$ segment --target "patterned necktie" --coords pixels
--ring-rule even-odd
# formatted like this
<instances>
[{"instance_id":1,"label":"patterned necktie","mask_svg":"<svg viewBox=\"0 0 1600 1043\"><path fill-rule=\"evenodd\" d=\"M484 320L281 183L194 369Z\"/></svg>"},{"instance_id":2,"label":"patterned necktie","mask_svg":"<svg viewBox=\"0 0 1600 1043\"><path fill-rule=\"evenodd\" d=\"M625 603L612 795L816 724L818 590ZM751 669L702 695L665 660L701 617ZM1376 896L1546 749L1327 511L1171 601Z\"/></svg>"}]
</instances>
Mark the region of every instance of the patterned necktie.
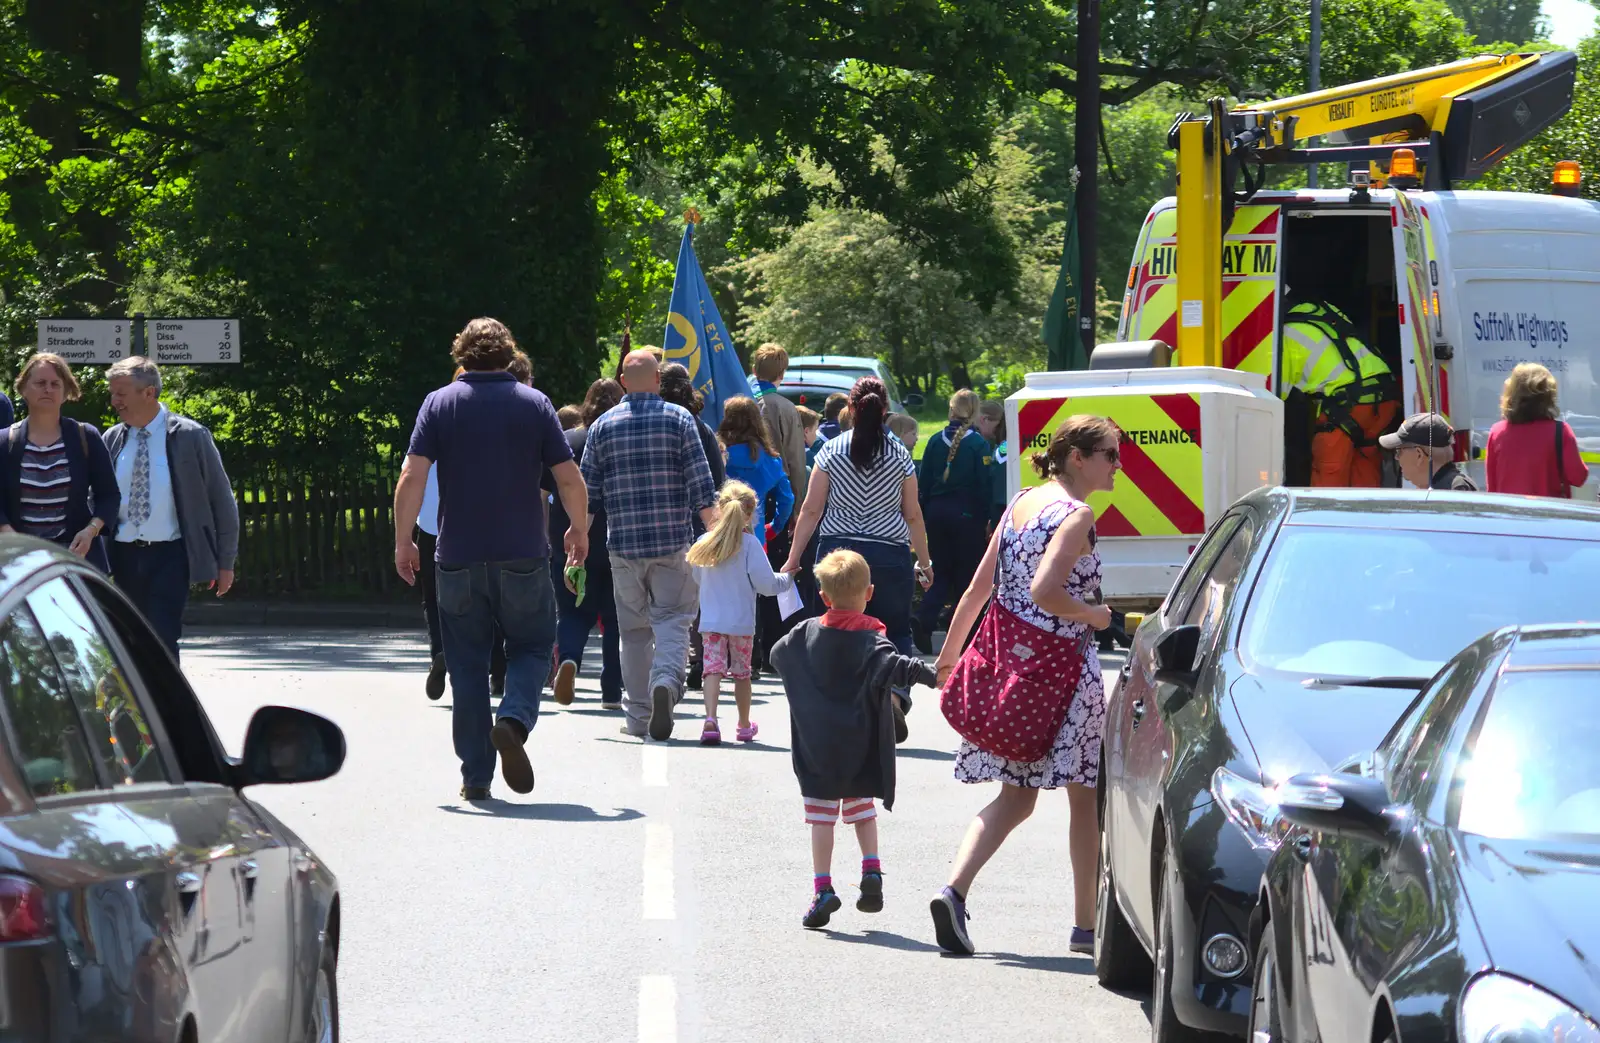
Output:
<instances>
[{"instance_id":1,"label":"patterned necktie","mask_svg":"<svg viewBox=\"0 0 1600 1043\"><path fill-rule=\"evenodd\" d=\"M137 445L132 471L129 499L128 513L129 521L136 526L141 526L151 515L150 482L149 434L148 428L137 429Z\"/></svg>"}]
</instances>

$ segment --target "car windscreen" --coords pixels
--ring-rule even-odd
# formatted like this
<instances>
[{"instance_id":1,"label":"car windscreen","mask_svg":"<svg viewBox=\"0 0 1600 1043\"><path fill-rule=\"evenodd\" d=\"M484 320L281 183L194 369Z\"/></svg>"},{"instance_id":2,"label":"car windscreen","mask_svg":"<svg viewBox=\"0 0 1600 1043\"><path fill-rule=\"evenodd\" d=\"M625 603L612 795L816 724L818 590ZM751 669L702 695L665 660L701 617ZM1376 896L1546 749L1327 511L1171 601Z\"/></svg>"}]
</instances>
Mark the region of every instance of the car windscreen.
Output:
<instances>
[{"instance_id":1,"label":"car windscreen","mask_svg":"<svg viewBox=\"0 0 1600 1043\"><path fill-rule=\"evenodd\" d=\"M1280 531L1247 605L1240 640L1240 655L1249 668L1305 676L1428 677L1466 645L1490 631L1507 625L1573 621L1600 618L1600 542L1520 535L1287 525Z\"/></svg>"},{"instance_id":2,"label":"car windscreen","mask_svg":"<svg viewBox=\"0 0 1600 1043\"><path fill-rule=\"evenodd\" d=\"M1534 839L1600 835L1600 759L1593 754L1600 746L1600 669L1509 671L1498 680L1471 748L1466 750L1458 768L1459 804L1455 824L1460 830L1492 838Z\"/></svg>"}]
</instances>

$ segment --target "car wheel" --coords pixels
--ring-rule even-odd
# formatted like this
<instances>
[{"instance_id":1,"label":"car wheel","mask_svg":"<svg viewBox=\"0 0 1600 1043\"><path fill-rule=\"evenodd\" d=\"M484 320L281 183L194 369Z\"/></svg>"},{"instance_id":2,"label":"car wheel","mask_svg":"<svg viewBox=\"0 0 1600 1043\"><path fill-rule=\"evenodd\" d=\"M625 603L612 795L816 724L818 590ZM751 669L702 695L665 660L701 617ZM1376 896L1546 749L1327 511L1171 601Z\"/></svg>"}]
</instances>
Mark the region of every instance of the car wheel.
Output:
<instances>
[{"instance_id":1,"label":"car wheel","mask_svg":"<svg viewBox=\"0 0 1600 1043\"><path fill-rule=\"evenodd\" d=\"M1284 1040L1276 963L1275 939L1269 922L1258 946L1252 994L1250 1017L1247 1038L1253 1043L1279 1043Z\"/></svg>"},{"instance_id":2,"label":"car wheel","mask_svg":"<svg viewBox=\"0 0 1600 1043\"><path fill-rule=\"evenodd\" d=\"M1151 1003L1151 1043L1189 1043L1199 1038L1199 1033L1177 1019L1171 1000L1172 968L1174 959L1172 921L1172 897L1169 892L1168 881L1171 875L1164 859L1157 909L1157 945Z\"/></svg>"},{"instance_id":3,"label":"car wheel","mask_svg":"<svg viewBox=\"0 0 1600 1043\"><path fill-rule=\"evenodd\" d=\"M315 982L315 991L313 996L310 1028L308 1034L308 1043L338 1043L340 1038L339 1025L336 963L332 949L325 946Z\"/></svg>"},{"instance_id":4,"label":"car wheel","mask_svg":"<svg viewBox=\"0 0 1600 1043\"><path fill-rule=\"evenodd\" d=\"M1152 969L1149 958L1122 913L1116 899L1110 860L1107 834L1102 826L1100 862L1097 893L1094 962L1097 977L1101 985L1111 989L1126 989L1149 981Z\"/></svg>"}]
</instances>

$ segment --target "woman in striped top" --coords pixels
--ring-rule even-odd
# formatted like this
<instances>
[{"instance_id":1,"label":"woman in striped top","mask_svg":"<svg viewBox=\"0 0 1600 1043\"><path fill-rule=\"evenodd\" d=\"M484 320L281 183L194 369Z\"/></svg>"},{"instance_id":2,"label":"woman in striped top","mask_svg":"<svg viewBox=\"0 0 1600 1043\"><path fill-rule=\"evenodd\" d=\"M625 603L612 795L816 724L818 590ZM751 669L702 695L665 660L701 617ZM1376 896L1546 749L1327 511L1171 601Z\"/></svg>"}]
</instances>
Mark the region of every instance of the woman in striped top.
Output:
<instances>
[{"instance_id":1,"label":"woman in striped top","mask_svg":"<svg viewBox=\"0 0 1600 1043\"><path fill-rule=\"evenodd\" d=\"M911 605L916 581L926 588L932 579L926 533L919 503L915 464L907 447L886 429L888 392L880 379L869 376L856 381L849 398L852 427L827 442L816 458L784 573L800 570L803 551L816 533L818 560L841 547L861 554L870 566L874 591L865 611L885 625L886 635L904 655L915 655L911 626ZM903 708L910 703L907 695L897 693Z\"/></svg>"},{"instance_id":2,"label":"woman in striped top","mask_svg":"<svg viewBox=\"0 0 1600 1043\"><path fill-rule=\"evenodd\" d=\"M27 408L26 418L7 429L0 453L0 532L18 532L49 540L90 561L103 571L109 571L100 534L118 515L121 497L114 470L98 429L60 414L63 403L79 399L81 390L67 363L56 354L42 353L31 356L16 381L16 388Z\"/></svg>"}]
</instances>

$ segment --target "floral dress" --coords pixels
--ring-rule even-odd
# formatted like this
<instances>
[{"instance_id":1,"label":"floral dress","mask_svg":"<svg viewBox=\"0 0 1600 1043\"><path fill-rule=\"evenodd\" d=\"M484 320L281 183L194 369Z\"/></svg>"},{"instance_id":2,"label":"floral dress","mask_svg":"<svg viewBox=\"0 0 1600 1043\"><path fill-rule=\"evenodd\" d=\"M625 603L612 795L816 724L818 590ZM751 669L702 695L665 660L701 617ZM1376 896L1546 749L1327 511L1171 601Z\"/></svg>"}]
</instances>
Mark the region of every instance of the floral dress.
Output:
<instances>
[{"instance_id":1,"label":"floral dress","mask_svg":"<svg viewBox=\"0 0 1600 1043\"><path fill-rule=\"evenodd\" d=\"M956 755L955 778L968 783L999 781L1027 788L1056 789L1070 782L1094 787L1098 780L1099 757L1106 709L1102 677L1095 641L1086 646L1085 660L1068 714L1048 755L1035 762L1020 762L1000 757L963 740ZM1038 607L1028 593L1050 539L1076 509L1088 507L1080 501L1067 497L1044 506L1020 531L1014 529L1007 511L1000 539L1000 573L995 595L1004 607L1044 630L1073 639L1082 639L1088 629L1086 624L1069 622ZM1081 601L1094 602L1101 583L1101 564L1091 528L1091 552L1078 560L1066 584L1067 593Z\"/></svg>"}]
</instances>

